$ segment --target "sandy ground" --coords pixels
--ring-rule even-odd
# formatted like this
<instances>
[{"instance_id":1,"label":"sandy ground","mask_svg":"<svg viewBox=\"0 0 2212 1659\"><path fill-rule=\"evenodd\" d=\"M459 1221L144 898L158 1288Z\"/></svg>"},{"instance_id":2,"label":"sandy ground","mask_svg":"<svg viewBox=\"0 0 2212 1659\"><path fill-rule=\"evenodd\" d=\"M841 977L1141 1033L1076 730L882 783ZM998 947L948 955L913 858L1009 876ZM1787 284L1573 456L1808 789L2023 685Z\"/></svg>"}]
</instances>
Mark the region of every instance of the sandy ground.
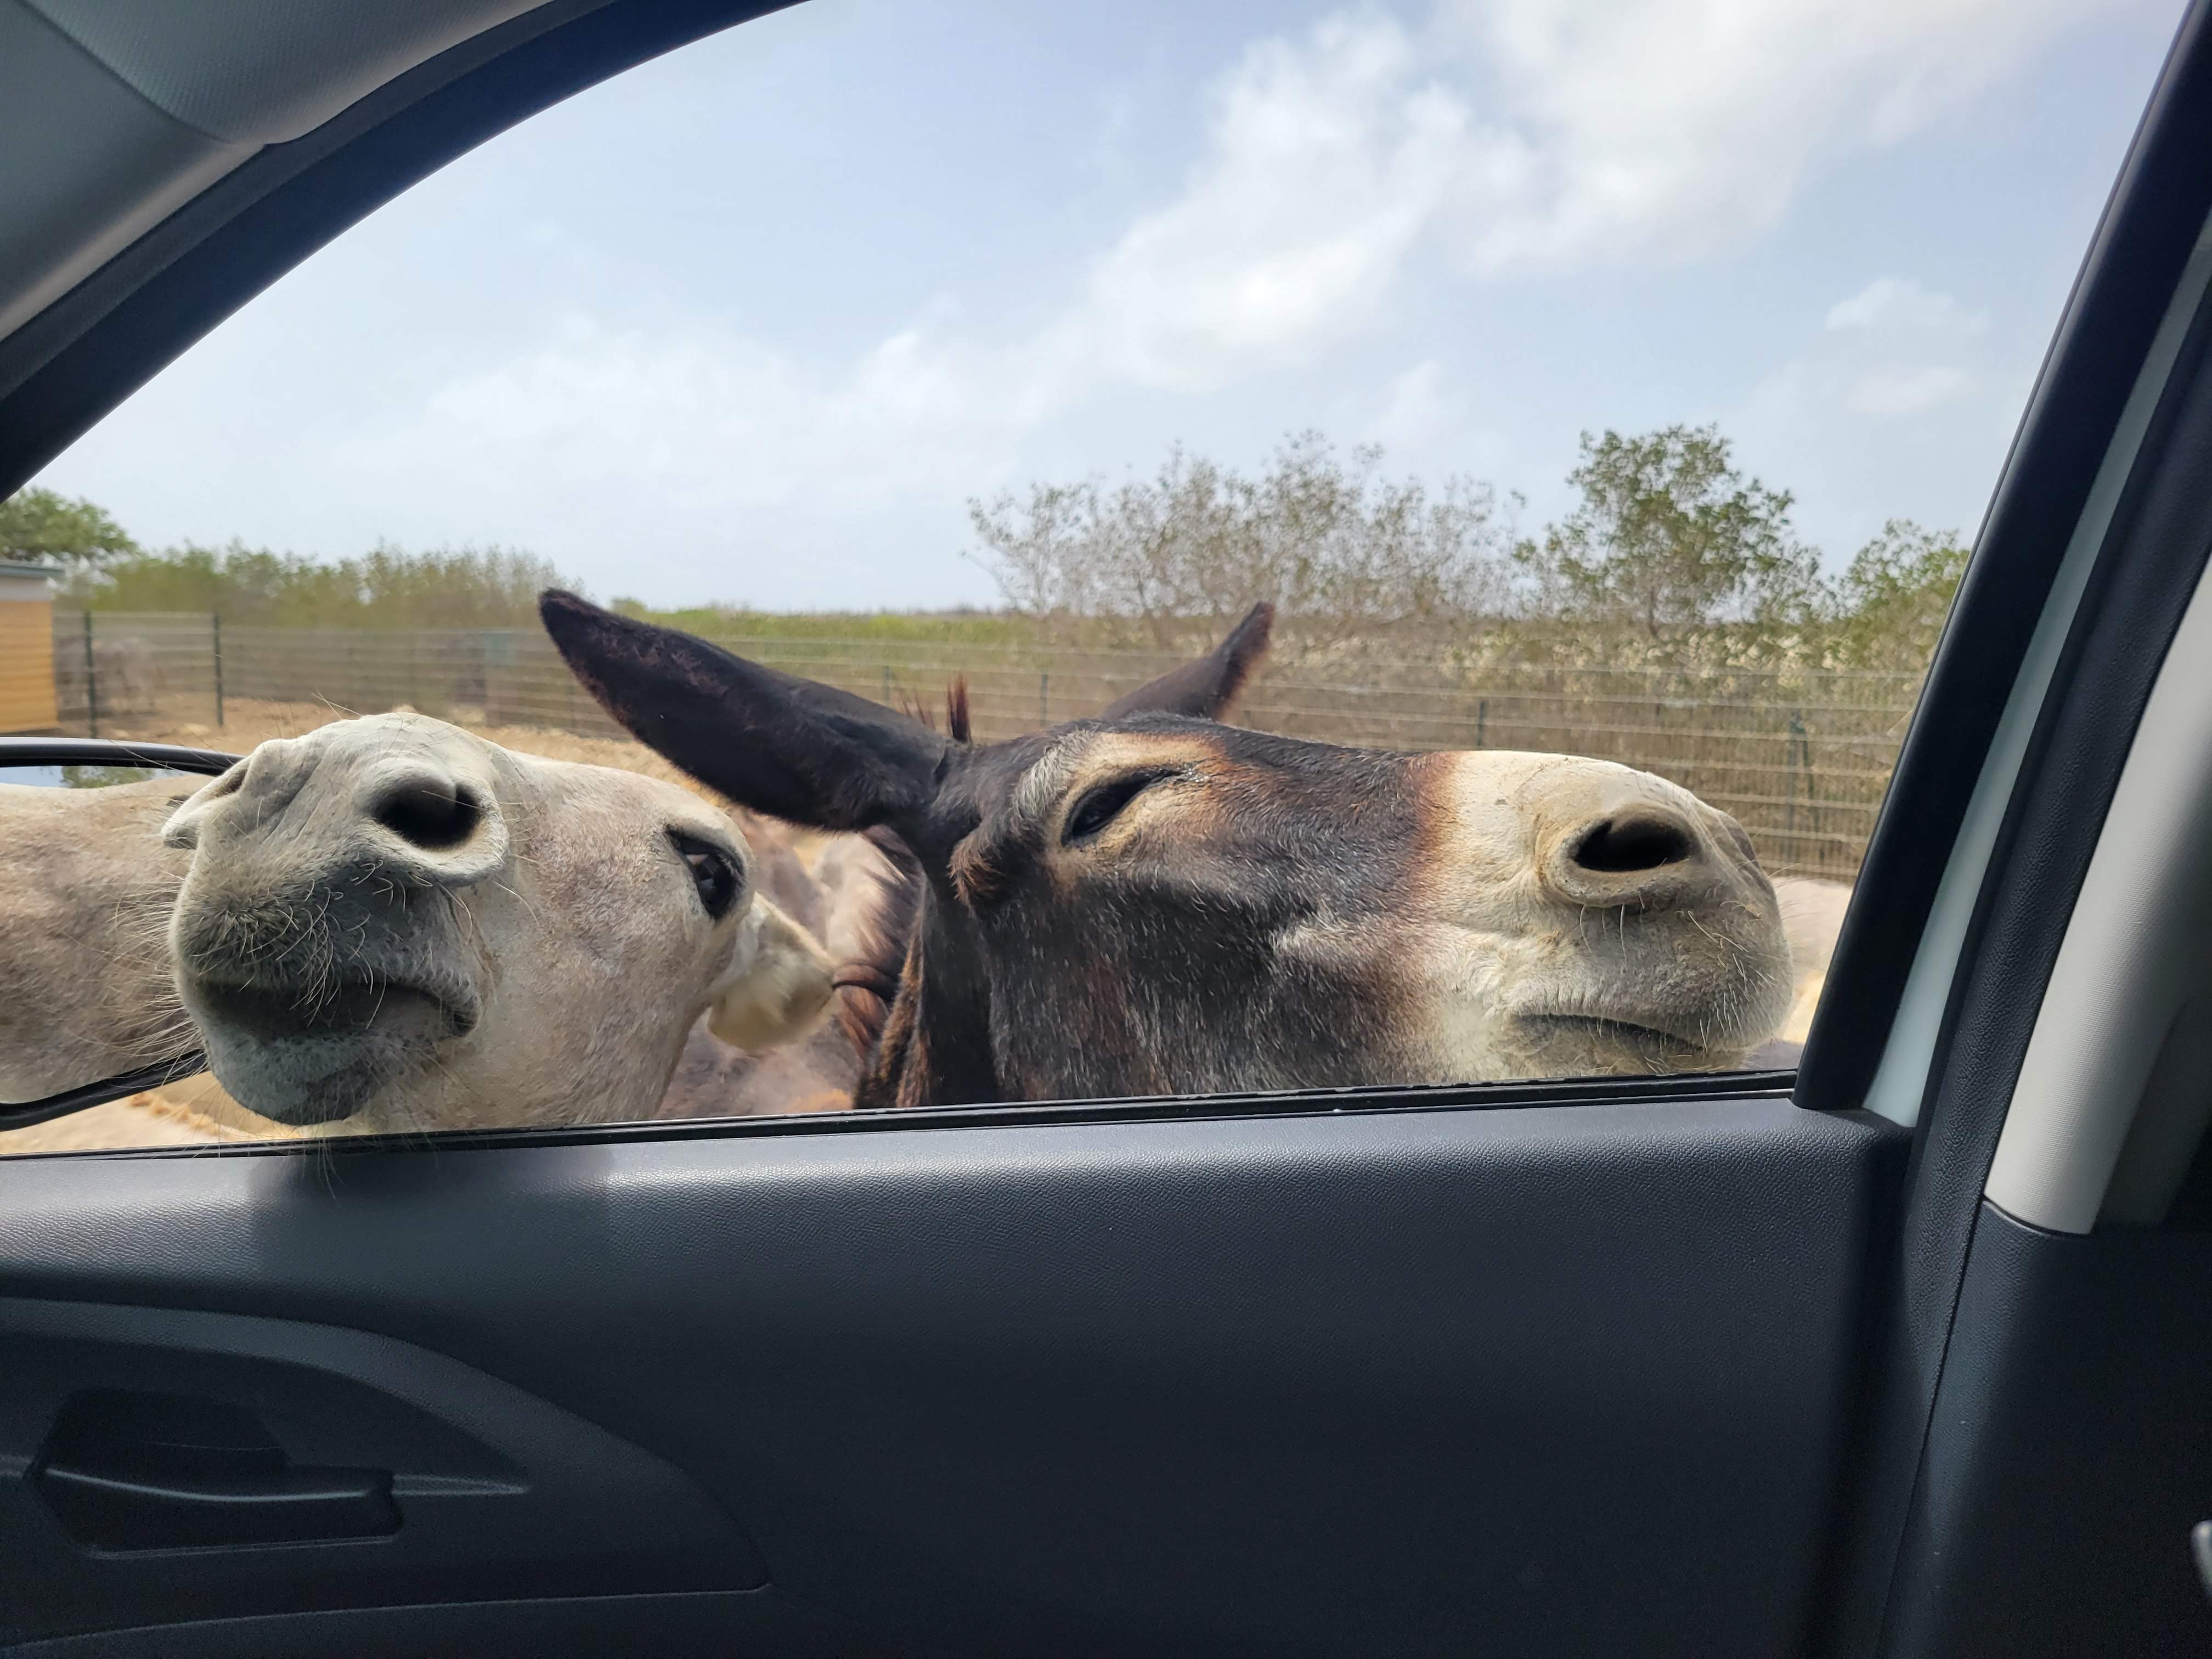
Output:
<instances>
[{"instance_id":1,"label":"sandy ground","mask_svg":"<svg viewBox=\"0 0 2212 1659\"><path fill-rule=\"evenodd\" d=\"M230 1098L210 1076L201 1075L22 1129L0 1132L0 1156L298 1139L301 1132L252 1114Z\"/></svg>"}]
</instances>

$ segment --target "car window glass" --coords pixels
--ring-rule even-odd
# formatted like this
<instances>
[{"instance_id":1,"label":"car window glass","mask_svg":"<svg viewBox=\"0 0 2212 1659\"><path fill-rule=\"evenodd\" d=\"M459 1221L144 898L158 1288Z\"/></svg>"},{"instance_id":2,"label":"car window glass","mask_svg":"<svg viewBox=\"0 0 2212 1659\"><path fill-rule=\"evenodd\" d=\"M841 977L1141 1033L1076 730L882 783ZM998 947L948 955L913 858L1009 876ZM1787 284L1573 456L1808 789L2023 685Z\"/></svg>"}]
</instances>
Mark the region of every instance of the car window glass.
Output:
<instances>
[{"instance_id":1,"label":"car window glass","mask_svg":"<svg viewBox=\"0 0 2212 1659\"><path fill-rule=\"evenodd\" d=\"M486 143L327 247L185 356L0 510L0 731L187 745L248 757L155 804L158 783L76 761L7 780L33 866L0 918L0 975L107 989L6 1030L22 1100L155 1063L212 1068L0 1137L0 1152L1303 1089L1788 1069L1824 988L1829 951L2004 447L2172 22L2166 12L1914 14L1838 44L1809 13L1650 3L1591 22L1554 5L913 9L815 0L647 65Z\"/></svg>"}]
</instances>

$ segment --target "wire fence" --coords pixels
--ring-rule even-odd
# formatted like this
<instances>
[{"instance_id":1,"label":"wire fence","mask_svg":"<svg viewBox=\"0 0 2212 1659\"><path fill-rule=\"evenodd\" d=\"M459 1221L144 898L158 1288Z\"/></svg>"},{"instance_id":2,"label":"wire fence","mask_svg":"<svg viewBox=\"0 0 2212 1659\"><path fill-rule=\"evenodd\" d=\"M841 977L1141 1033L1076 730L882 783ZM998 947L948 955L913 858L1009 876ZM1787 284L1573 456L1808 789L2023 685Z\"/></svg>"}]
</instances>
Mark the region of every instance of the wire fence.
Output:
<instances>
[{"instance_id":1,"label":"wire fence","mask_svg":"<svg viewBox=\"0 0 2212 1659\"><path fill-rule=\"evenodd\" d=\"M1779 669L1620 667L1389 659L1319 672L1275 667L1255 678L1236 715L1243 724L1289 736L1402 750L1496 749L1571 752L1622 762L1670 778L1739 818L1771 869L1850 879L1860 863L1920 686L1919 674ZM349 714L404 706L470 725L550 727L586 736L620 735L537 630L332 630L233 626L209 615L56 612L54 641L57 702L66 730L153 739L189 722L219 735L241 705L321 703ZM976 737L993 740L1092 713L1182 660L1172 653L856 639L730 638L717 641L749 657L890 705L939 708L952 676L967 678Z\"/></svg>"}]
</instances>

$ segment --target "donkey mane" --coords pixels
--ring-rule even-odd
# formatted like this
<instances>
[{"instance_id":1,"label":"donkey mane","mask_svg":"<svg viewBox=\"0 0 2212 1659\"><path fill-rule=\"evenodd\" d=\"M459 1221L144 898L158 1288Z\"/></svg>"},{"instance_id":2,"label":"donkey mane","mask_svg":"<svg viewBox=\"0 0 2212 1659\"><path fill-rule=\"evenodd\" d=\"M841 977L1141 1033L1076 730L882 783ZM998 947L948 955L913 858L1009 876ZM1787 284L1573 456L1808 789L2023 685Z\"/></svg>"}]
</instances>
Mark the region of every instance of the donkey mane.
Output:
<instances>
[{"instance_id":1,"label":"donkey mane","mask_svg":"<svg viewBox=\"0 0 2212 1659\"><path fill-rule=\"evenodd\" d=\"M854 956L839 964L831 979L837 997L836 1019L864 1062L874 1050L884 1027L902 975L921 908L921 872L919 862L902 838L884 826L863 832L863 837L884 858L887 868L864 872L860 877L873 888L860 908Z\"/></svg>"},{"instance_id":2,"label":"donkey mane","mask_svg":"<svg viewBox=\"0 0 2212 1659\"><path fill-rule=\"evenodd\" d=\"M922 879L920 863L903 840L886 826L876 826L861 835L885 860L886 867L861 874L872 890L863 897L855 927L854 954L841 963L833 974L837 1024L865 1064L877 1049L904 972L921 908ZM947 684L945 702L946 730L954 743L972 742L972 715L965 674L958 674ZM931 710L917 701L902 697L901 711L933 731L938 724Z\"/></svg>"},{"instance_id":3,"label":"donkey mane","mask_svg":"<svg viewBox=\"0 0 2212 1659\"><path fill-rule=\"evenodd\" d=\"M945 696L946 730L953 742L964 744L971 743L971 720L969 690L964 674L956 674L947 687ZM897 705L900 711L933 732L938 727L933 713L922 703L902 694Z\"/></svg>"}]
</instances>

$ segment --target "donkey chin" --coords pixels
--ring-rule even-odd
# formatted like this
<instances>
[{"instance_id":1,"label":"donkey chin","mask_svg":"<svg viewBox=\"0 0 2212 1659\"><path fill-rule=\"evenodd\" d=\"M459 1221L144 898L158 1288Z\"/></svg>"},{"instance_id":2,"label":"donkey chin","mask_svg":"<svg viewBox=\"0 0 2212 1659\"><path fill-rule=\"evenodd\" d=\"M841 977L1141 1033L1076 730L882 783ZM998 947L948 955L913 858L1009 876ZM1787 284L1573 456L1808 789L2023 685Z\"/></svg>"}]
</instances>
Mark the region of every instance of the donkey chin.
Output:
<instances>
[{"instance_id":1,"label":"donkey chin","mask_svg":"<svg viewBox=\"0 0 2212 1659\"><path fill-rule=\"evenodd\" d=\"M179 989L204 1043L211 1068L228 1091L249 1110L300 1128L334 1123L357 1115L392 1082L440 1063L441 1053L475 1030L483 1007L477 988L418 949L380 950L355 945L343 953L291 951L277 961L249 962L219 949L180 951L191 966L178 976Z\"/></svg>"},{"instance_id":2,"label":"donkey chin","mask_svg":"<svg viewBox=\"0 0 2212 1659\"><path fill-rule=\"evenodd\" d=\"M1638 1016L1540 1012L1517 1016L1515 1027L1527 1054L1526 1074L1537 1077L1594 1076L1728 1069L1738 1064L1753 1042L1693 1036L1651 1021L1652 1016L1638 1012Z\"/></svg>"},{"instance_id":3,"label":"donkey chin","mask_svg":"<svg viewBox=\"0 0 2212 1659\"><path fill-rule=\"evenodd\" d=\"M1788 1008L1790 977L1744 949L1730 994L1717 994L1710 981L1686 975L1675 985L1662 970L1610 996L1583 992L1572 997L1538 1000L1514 1010L1506 1045L1519 1048L1527 1076L1566 1077L1731 1070L1770 1035Z\"/></svg>"}]
</instances>

